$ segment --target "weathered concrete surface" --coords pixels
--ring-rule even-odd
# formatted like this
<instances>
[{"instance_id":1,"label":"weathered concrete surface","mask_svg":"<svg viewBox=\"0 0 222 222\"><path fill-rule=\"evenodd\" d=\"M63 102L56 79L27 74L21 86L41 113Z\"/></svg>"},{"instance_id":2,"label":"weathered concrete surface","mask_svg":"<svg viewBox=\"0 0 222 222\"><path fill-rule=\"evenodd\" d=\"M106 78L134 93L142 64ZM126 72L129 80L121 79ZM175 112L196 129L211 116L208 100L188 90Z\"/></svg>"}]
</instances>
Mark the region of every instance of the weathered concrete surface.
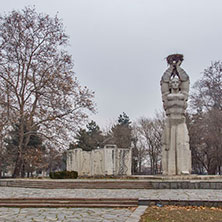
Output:
<instances>
[{"instance_id":1,"label":"weathered concrete surface","mask_svg":"<svg viewBox=\"0 0 222 222\"><path fill-rule=\"evenodd\" d=\"M134 176L136 177L131 176L132 179L96 179L98 180L90 179L61 180L41 179L0 179L0 187L22 187L31 188L54 189L222 189L222 176L205 176L191 175L187 176L182 176Z\"/></svg>"},{"instance_id":2,"label":"weathered concrete surface","mask_svg":"<svg viewBox=\"0 0 222 222\"><path fill-rule=\"evenodd\" d=\"M164 175L174 175L191 174L191 153L189 145L189 137L187 127L186 125L185 110L187 107L187 103L189 92L189 77L184 70L180 68L181 60L174 60L170 65L170 66L164 73L161 79L161 89L163 105L166 113L165 127L164 128L162 142L162 167ZM171 57L176 55L170 55Z\"/></svg>"},{"instance_id":3,"label":"weathered concrete surface","mask_svg":"<svg viewBox=\"0 0 222 222\"><path fill-rule=\"evenodd\" d=\"M25 222L49 222L53 221L58 222L97 222L123 222L127 220L132 213L131 209L123 209L101 208L62 208L23 208L0 208L0 221L3 222L15 221L18 222L20 221Z\"/></svg>"},{"instance_id":4,"label":"weathered concrete surface","mask_svg":"<svg viewBox=\"0 0 222 222\"><path fill-rule=\"evenodd\" d=\"M52 189L147 189L152 188L150 183L149 181L129 180L83 180L85 179L79 180L37 180L17 179L3 179L5 180L0 180L0 186L17 187L35 188Z\"/></svg>"},{"instance_id":5,"label":"weathered concrete surface","mask_svg":"<svg viewBox=\"0 0 222 222\"><path fill-rule=\"evenodd\" d=\"M67 171L77 171L79 176L84 176L107 175L131 175L131 165L132 159L131 148L119 148L115 145L107 145L103 148L95 149L91 151L84 151L80 148L73 149L67 151Z\"/></svg>"},{"instance_id":6,"label":"weathered concrete surface","mask_svg":"<svg viewBox=\"0 0 222 222\"><path fill-rule=\"evenodd\" d=\"M0 187L0 198L4 198L29 197L44 198L48 197L54 198L58 197L59 198L63 197L64 198L111 198L109 197L116 198L126 198L159 199L166 200L170 199L179 200L213 200L218 201L222 200L222 190L196 189L134 189L130 190L126 189L115 189L117 190L109 189L56 189L58 190L50 189L40 189L26 188L4 187Z\"/></svg>"}]
</instances>

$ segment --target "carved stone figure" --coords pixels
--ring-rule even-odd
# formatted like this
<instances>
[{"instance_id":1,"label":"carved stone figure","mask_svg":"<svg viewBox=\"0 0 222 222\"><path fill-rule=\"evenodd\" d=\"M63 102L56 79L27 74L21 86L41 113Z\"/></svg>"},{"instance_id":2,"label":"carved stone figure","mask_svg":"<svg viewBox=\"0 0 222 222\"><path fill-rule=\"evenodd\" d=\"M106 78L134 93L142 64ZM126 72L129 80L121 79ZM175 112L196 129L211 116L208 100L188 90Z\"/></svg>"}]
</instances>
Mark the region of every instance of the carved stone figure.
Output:
<instances>
[{"instance_id":1,"label":"carved stone figure","mask_svg":"<svg viewBox=\"0 0 222 222\"><path fill-rule=\"evenodd\" d=\"M180 66L183 60L183 56L179 54L175 55L171 55L167 57L167 61L170 66L164 73L161 80L161 88L163 105L166 113L166 119L165 126L163 134L162 143L163 143L162 150L162 164L163 174L168 175L172 175L191 174L191 152L189 146L189 139L188 132L185 119L185 110L187 107L187 102L189 91L189 77L186 73Z\"/></svg>"}]
</instances>

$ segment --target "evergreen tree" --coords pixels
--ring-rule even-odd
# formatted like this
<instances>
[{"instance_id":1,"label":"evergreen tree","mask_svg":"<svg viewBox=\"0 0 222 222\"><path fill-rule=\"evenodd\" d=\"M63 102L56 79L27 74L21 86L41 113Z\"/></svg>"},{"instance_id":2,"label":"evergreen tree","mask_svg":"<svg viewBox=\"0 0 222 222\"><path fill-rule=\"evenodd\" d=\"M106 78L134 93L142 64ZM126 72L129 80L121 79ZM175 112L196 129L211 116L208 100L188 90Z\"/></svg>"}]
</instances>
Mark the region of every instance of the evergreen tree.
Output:
<instances>
[{"instance_id":1,"label":"evergreen tree","mask_svg":"<svg viewBox=\"0 0 222 222\"><path fill-rule=\"evenodd\" d=\"M120 116L118 118L118 123L112 127L111 132L111 136L112 134L114 144L121 148L127 148L131 147L132 137L132 131L131 122L129 118L125 112L122 113L124 114L120 114Z\"/></svg>"},{"instance_id":2,"label":"evergreen tree","mask_svg":"<svg viewBox=\"0 0 222 222\"><path fill-rule=\"evenodd\" d=\"M7 148L10 149L16 148L18 146L19 142L20 134L19 136L20 128L20 123L16 123L12 126L12 130L10 131L9 132L9 137L5 139L5 141L7 144ZM37 128L30 133L30 138L27 145L27 148L34 147L38 147L42 146L42 138L38 135ZM25 143L27 135L27 124L25 124L24 129L24 135L25 135L23 139L23 146L25 146Z\"/></svg>"},{"instance_id":3,"label":"evergreen tree","mask_svg":"<svg viewBox=\"0 0 222 222\"><path fill-rule=\"evenodd\" d=\"M121 125L129 126L131 123L130 118L129 120L129 116L127 116L127 115L124 111L122 115L121 113L118 118L118 124Z\"/></svg>"},{"instance_id":4,"label":"evergreen tree","mask_svg":"<svg viewBox=\"0 0 222 222\"><path fill-rule=\"evenodd\" d=\"M95 121L92 121L86 125L86 129L82 129L82 128L78 131L76 136L75 138L77 141L76 147L81 148L86 151L90 151L97 148L98 147L102 147L104 138L101 131L99 127L96 123ZM71 143L70 147L73 148L75 147Z\"/></svg>"}]
</instances>

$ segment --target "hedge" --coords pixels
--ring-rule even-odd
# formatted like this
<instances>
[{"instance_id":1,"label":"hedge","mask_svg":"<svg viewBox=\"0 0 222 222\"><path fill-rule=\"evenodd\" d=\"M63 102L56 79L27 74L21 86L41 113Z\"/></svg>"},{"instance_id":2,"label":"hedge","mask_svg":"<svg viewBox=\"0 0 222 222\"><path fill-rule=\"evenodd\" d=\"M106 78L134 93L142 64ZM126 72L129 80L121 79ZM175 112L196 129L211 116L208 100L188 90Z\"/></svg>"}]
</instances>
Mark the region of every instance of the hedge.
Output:
<instances>
[{"instance_id":1,"label":"hedge","mask_svg":"<svg viewBox=\"0 0 222 222\"><path fill-rule=\"evenodd\" d=\"M50 173L49 175L51 179L76 179L78 176L78 172L74 171L58 171L56 172L50 172Z\"/></svg>"}]
</instances>

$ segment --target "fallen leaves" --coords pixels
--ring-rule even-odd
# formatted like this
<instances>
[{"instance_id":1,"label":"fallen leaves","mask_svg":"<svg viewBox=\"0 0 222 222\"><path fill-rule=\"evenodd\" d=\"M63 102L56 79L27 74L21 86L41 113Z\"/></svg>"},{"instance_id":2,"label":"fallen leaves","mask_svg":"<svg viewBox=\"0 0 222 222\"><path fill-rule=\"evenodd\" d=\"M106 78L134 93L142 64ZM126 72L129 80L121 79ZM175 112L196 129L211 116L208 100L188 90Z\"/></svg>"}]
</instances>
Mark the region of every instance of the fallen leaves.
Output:
<instances>
[{"instance_id":1,"label":"fallen leaves","mask_svg":"<svg viewBox=\"0 0 222 222\"><path fill-rule=\"evenodd\" d=\"M174 206L166 205L168 206L157 207L159 206L154 206L148 207L145 213L141 218L140 222L185 222L183 221L190 222L202 222L200 221L207 222L222 222L222 208L215 207L193 206Z\"/></svg>"}]
</instances>

